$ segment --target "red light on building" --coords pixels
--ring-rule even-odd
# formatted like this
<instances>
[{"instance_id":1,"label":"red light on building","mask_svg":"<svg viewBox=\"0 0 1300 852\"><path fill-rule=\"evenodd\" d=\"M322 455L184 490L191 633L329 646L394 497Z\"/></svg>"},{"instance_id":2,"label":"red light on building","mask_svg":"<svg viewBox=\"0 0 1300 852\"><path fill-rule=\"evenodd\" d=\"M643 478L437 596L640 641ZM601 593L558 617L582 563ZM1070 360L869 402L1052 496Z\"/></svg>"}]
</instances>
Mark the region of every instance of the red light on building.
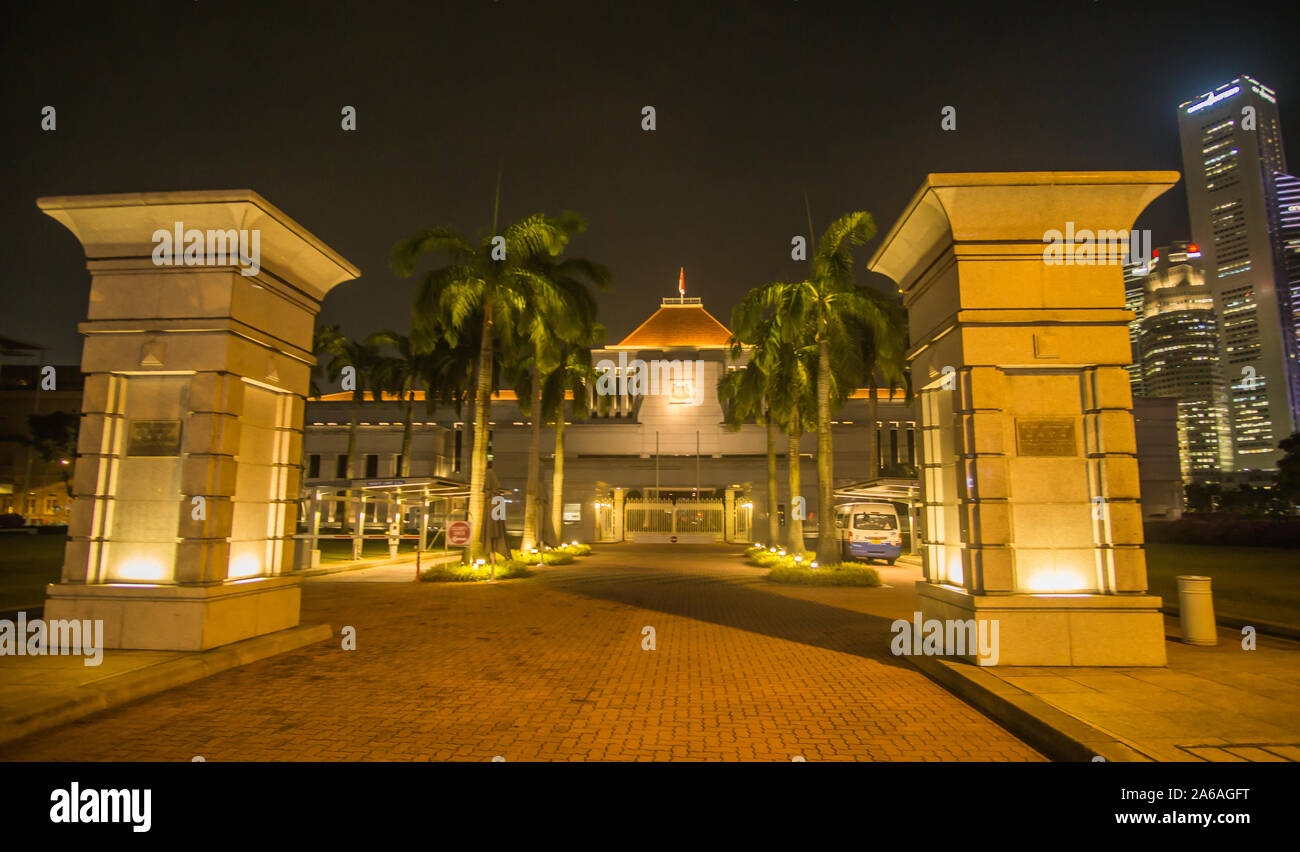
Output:
<instances>
[{"instance_id":1,"label":"red light on building","mask_svg":"<svg viewBox=\"0 0 1300 852\"><path fill-rule=\"evenodd\" d=\"M1189 245L1188 250L1190 252L1199 252L1199 246L1193 243Z\"/></svg>"}]
</instances>

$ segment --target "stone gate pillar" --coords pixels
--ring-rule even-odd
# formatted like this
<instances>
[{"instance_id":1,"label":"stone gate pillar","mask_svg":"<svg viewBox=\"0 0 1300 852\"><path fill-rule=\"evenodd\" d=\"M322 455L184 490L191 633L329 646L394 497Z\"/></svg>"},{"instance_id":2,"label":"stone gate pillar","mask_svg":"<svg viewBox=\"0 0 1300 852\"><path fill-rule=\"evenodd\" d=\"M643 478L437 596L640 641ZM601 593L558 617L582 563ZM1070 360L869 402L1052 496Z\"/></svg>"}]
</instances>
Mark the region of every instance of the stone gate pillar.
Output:
<instances>
[{"instance_id":1,"label":"stone gate pillar","mask_svg":"<svg viewBox=\"0 0 1300 852\"><path fill-rule=\"evenodd\" d=\"M1131 395L1126 372L1130 351L1120 251L1140 211L1179 180L1176 172L1056 173L930 174L868 265L898 282L908 309L913 385L920 389L924 581L918 585L920 608L925 619L997 620L998 654L981 660L973 649L956 655L987 665L1163 665L1166 661L1160 599L1147 593ZM1045 255L1055 232L1076 242Z\"/></svg>"},{"instance_id":2,"label":"stone gate pillar","mask_svg":"<svg viewBox=\"0 0 1300 852\"><path fill-rule=\"evenodd\" d=\"M202 650L294 626L299 620L299 580L292 575L295 506L298 499L304 400L309 388L314 323L321 301L334 286L360 275L355 267L258 194L241 190L38 198L38 207L72 231L85 250L92 279L82 364L86 377L68 542L61 583L49 586L46 619L102 619L107 648Z\"/></svg>"}]
</instances>

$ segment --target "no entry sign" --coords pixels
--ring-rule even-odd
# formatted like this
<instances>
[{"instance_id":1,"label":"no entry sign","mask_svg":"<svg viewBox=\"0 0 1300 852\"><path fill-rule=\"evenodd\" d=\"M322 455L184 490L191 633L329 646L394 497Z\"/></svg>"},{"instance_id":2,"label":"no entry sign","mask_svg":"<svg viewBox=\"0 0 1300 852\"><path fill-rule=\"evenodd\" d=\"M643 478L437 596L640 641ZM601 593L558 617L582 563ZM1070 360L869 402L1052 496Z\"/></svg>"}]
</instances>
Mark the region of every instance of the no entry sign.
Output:
<instances>
[{"instance_id":1,"label":"no entry sign","mask_svg":"<svg viewBox=\"0 0 1300 852\"><path fill-rule=\"evenodd\" d=\"M466 521L460 521L454 521L449 524L447 530L447 539L449 545L456 546L462 546L470 544L471 531L470 524Z\"/></svg>"},{"instance_id":2,"label":"no entry sign","mask_svg":"<svg viewBox=\"0 0 1300 852\"><path fill-rule=\"evenodd\" d=\"M671 537L670 535L670 543L676 543L678 542L678 538L676 535L672 535Z\"/></svg>"}]
</instances>

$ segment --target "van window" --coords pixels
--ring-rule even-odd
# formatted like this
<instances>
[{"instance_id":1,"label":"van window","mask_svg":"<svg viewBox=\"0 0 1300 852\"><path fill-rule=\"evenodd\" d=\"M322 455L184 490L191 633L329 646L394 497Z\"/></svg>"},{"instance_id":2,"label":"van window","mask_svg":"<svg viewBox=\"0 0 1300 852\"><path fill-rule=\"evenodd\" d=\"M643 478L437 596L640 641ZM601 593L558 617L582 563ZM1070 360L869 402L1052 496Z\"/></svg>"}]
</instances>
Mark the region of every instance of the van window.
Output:
<instances>
[{"instance_id":1,"label":"van window","mask_svg":"<svg viewBox=\"0 0 1300 852\"><path fill-rule=\"evenodd\" d=\"M856 512L853 517L853 528L859 530L897 530L897 519L895 515L878 512Z\"/></svg>"}]
</instances>

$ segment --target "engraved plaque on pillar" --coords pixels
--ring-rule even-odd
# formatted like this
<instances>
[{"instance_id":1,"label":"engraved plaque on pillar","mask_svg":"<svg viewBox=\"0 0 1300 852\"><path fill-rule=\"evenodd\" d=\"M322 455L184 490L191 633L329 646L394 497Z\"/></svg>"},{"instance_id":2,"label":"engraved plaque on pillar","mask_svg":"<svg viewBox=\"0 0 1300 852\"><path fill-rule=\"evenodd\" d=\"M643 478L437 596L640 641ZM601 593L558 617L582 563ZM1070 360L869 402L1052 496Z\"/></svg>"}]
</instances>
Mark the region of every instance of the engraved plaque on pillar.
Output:
<instances>
[{"instance_id":1,"label":"engraved plaque on pillar","mask_svg":"<svg viewBox=\"0 0 1300 852\"><path fill-rule=\"evenodd\" d=\"M1046 418L1042 419L1016 419L1017 447L1018 455L1024 457L1065 457L1077 455L1076 428L1074 418Z\"/></svg>"},{"instance_id":2,"label":"engraved plaque on pillar","mask_svg":"<svg viewBox=\"0 0 1300 852\"><path fill-rule=\"evenodd\" d=\"M131 420L128 438L127 457L174 457L180 454L180 438L181 422L177 420Z\"/></svg>"}]
</instances>

